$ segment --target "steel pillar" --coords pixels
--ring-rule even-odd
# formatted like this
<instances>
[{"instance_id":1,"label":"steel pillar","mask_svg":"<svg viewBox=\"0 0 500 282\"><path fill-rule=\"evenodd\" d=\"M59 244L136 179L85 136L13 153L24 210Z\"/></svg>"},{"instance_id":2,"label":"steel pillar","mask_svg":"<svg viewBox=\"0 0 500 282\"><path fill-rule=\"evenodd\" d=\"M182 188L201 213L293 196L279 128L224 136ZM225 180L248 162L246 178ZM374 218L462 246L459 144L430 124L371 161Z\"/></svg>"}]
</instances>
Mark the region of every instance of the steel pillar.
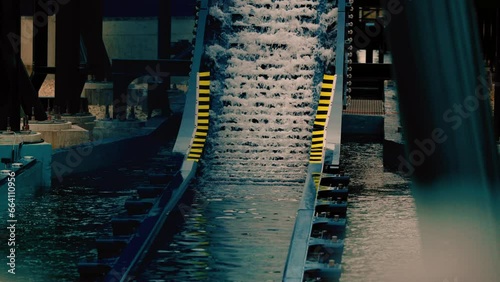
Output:
<instances>
[{"instance_id":1,"label":"steel pillar","mask_svg":"<svg viewBox=\"0 0 500 282\"><path fill-rule=\"evenodd\" d=\"M86 0L80 4L80 22L81 24L80 29L83 41L86 47L87 53L87 72L93 74L97 81L103 81L111 78L111 63L103 41L103 0Z\"/></svg>"},{"instance_id":2,"label":"steel pillar","mask_svg":"<svg viewBox=\"0 0 500 282\"><path fill-rule=\"evenodd\" d=\"M159 1L158 20L158 59L170 59L171 53L171 38L172 20L171 22L172 5L170 0Z\"/></svg>"},{"instance_id":3,"label":"steel pillar","mask_svg":"<svg viewBox=\"0 0 500 282\"><path fill-rule=\"evenodd\" d=\"M367 49L366 47L366 58L365 56L366 60L365 63L370 64L374 63L373 62L373 49L372 47L368 47Z\"/></svg>"},{"instance_id":4,"label":"steel pillar","mask_svg":"<svg viewBox=\"0 0 500 282\"><path fill-rule=\"evenodd\" d=\"M56 18L56 70L55 93L55 105L59 106L63 113L67 111L72 114L78 113L80 109L80 97L86 77L85 75L80 73L80 27L79 16L80 0L73 0L61 6Z\"/></svg>"},{"instance_id":5,"label":"steel pillar","mask_svg":"<svg viewBox=\"0 0 500 282\"><path fill-rule=\"evenodd\" d=\"M38 20L33 20L33 68L32 73L30 79L33 86L37 95L47 75L46 73L41 72L37 72L35 67L46 67L48 63L48 24L38 24ZM48 18L49 14L44 10L43 6L47 7L47 0L34 0L34 15L46 15ZM45 20L48 22L46 17Z\"/></svg>"},{"instance_id":6,"label":"steel pillar","mask_svg":"<svg viewBox=\"0 0 500 282\"><path fill-rule=\"evenodd\" d=\"M158 28L158 59L163 59L167 60L171 58L171 39L172 19L171 21L172 13L172 4L170 0L164 1L159 1ZM171 80L169 75L165 77L161 79L165 80L164 81L164 85L166 88L166 90L170 89ZM166 91L162 95L167 95Z\"/></svg>"},{"instance_id":7,"label":"steel pillar","mask_svg":"<svg viewBox=\"0 0 500 282\"><path fill-rule=\"evenodd\" d=\"M5 130L8 125L8 118L11 129L17 131L20 129L20 100L18 80L20 65L20 13L19 1L15 0L5 0L0 2L0 84L3 88L0 92L0 130Z\"/></svg>"}]
</instances>

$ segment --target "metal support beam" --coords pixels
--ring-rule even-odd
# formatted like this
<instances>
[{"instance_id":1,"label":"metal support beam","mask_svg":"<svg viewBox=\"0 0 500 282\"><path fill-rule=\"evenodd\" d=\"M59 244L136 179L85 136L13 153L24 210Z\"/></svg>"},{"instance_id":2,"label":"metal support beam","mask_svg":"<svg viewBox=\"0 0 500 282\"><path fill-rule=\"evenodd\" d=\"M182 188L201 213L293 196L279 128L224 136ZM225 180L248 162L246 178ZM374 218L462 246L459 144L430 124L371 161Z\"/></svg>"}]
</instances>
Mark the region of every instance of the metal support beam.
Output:
<instances>
[{"instance_id":1,"label":"metal support beam","mask_svg":"<svg viewBox=\"0 0 500 282\"><path fill-rule=\"evenodd\" d=\"M370 47L369 46L366 50L366 59L365 63L370 64L374 63L373 62L373 52L374 50Z\"/></svg>"},{"instance_id":2,"label":"metal support beam","mask_svg":"<svg viewBox=\"0 0 500 282\"><path fill-rule=\"evenodd\" d=\"M158 59L170 59L171 51L171 35L172 23L171 19L172 7L171 1L159 1L158 20Z\"/></svg>"},{"instance_id":3,"label":"metal support beam","mask_svg":"<svg viewBox=\"0 0 500 282\"><path fill-rule=\"evenodd\" d=\"M80 8L80 22L81 24L80 29L87 52L87 72L95 75L95 79L98 81L103 81L111 78L111 63L103 41L103 0L87 0L82 2Z\"/></svg>"},{"instance_id":4,"label":"metal support beam","mask_svg":"<svg viewBox=\"0 0 500 282\"><path fill-rule=\"evenodd\" d=\"M17 132L20 128L20 99L18 83L18 78L20 66L18 58L20 58L20 10L19 1L15 0L5 0L0 2L0 85L2 85L2 91L0 91L0 130L5 130L9 126Z\"/></svg>"},{"instance_id":5,"label":"metal support beam","mask_svg":"<svg viewBox=\"0 0 500 282\"><path fill-rule=\"evenodd\" d=\"M30 77L31 82L35 90L36 95L38 96L38 93L47 75L46 73L36 72L36 67L46 67L48 63L48 24L43 24L39 24L38 20L33 20L33 68L32 73ZM34 0L34 18L39 15L48 16L48 13L44 10L43 6L47 7L48 0ZM48 18L45 19L48 23Z\"/></svg>"},{"instance_id":6,"label":"metal support beam","mask_svg":"<svg viewBox=\"0 0 500 282\"><path fill-rule=\"evenodd\" d=\"M171 53L171 36L172 22L171 18L172 10L172 1L159 1L158 27L158 59L170 59ZM169 76L164 78L164 84L166 87L166 89L170 89L171 80Z\"/></svg>"},{"instance_id":7,"label":"metal support beam","mask_svg":"<svg viewBox=\"0 0 500 282\"><path fill-rule=\"evenodd\" d=\"M80 0L73 0L61 6L56 18L56 70L55 93L55 103L64 112L67 110L72 114L78 113L80 109L80 97L86 77L80 73L80 25L79 16Z\"/></svg>"}]
</instances>

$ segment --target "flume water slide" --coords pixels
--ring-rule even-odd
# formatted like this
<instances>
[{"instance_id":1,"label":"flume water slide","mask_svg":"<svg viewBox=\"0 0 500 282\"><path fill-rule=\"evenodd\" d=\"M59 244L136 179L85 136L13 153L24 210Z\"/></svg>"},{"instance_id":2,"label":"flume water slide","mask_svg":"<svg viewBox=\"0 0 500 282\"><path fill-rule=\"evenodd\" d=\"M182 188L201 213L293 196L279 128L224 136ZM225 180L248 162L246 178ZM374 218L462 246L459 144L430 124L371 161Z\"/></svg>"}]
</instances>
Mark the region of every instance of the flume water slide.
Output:
<instances>
[{"instance_id":1,"label":"flume water slide","mask_svg":"<svg viewBox=\"0 0 500 282\"><path fill-rule=\"evenodd\" d=\"M104 281L127 281L133 277L169 214L177 205L197 171L202 154L204 166L208 168L202 177L209 182L216 179L222 183L248 182L266 185L305 182L303 197L298 212L284 276L284 281L300 281L319 278L336 279L340 276L340 266L345 224L348 176L344 176L339 168L342 109L345 104L346 42L344 35L346 29L345 0L252 0L214 1L202 0L198 4L195 45L185 106L180 128L173 151L186 155L182 166L166 189L170 193L164 198L160 197L133 237L120 257L116 260ZM212 15L211 22L220 29L219 42L206 42L208 12ZM212 73L203 71L203 58L209 58ZM327 71L335 55L334 48L336 53L335 71ZM325 254L313 262L310 257L321 253Z\"/></svg>"},{"instance_id":2,"label":"flume water slide","mask_svg":"<svg viewBox=\"0 0 500 282\"><path fill-rule=\"evenodd\" d=\"M205 152L204 160L211 171L205 177L231 182L236 178L240 181L262 181L254 176L262 175L258 170L270 170L277 178L269 177L269 182L295 181L287 172L306 178L303 195L298 212L283 279L285 281L300 281L314 279L338 280L345 233L347 198L349 178L340 169L340 154L342 110L346 102L346 77L349 70L346 50L350 43L345 37L346 27L346 0L339 0L336 4L329 1L232 1L231 5L223 1L216 2L212 15L220 21L221 32L227 36L226 46L214 44L204 52L215 61L228 56L226 64L222 63L216 68L225 85L215 84L215 97L201 96L207 94L209 82L204 79L208 74L196 75L201 66L203 35L208 6L206 2L202 3L198 23L196 44L186 103L181 126L174 151L187 154L181 170L184 182L189 182L197 168L208 133L208 107L213 105L218 120L214 122L220 129L213 137L211 151ZM326 59L317 53L332 51L335 43L336 58L334 75L324 74L327 64L317 62ZM320 30L334 29L334 21L327 19L336 14L336 40L317 38L333 36ZM305 158L300 151L310 154L309 162L304 165L295 165ZM307 122L307 111L316 112L314 122ZM226 177L228 167L237 172ZM217 108L216 98L224 106ZM293 155L290 159L284 159L284 154ZM322 45L324 49L318 51L316 45ZM291 45L301 45L305 48L295 48ZM310 141L299 144L304 138Z\"/></svg>"}]
</instances>

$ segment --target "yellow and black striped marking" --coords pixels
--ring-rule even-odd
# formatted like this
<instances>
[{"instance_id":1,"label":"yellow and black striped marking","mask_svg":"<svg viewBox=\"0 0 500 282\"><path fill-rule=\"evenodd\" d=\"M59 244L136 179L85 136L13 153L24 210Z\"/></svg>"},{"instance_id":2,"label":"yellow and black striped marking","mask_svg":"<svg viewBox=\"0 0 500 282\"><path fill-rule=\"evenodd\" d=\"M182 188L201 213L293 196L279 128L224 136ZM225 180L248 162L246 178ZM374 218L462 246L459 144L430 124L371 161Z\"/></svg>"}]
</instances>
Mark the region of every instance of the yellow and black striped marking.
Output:
<instances>
[{"instance_id":1,"label":"yellow and black striped marking","mask_svg":"<svg viewBox=\"0 0 500 282\"><path fill-rule=\"evenodd\" d=\"M320 184L321 175L322 174L318 172L316 173L312 173L312 177L315 185L315 188L318 189Z\"/></svg>"},{"instance_id":2,"label":"yellow and black striped marking","mask_svg":"<svg viewBox=\"0 0 500 282\"><path fill-rule=\"evenodd\" d=\"M210 72L199 72L198 75L197 100L197 107L196 112L197 112L195 128L195 132L187 159L193 161L198 162L201 157L205 144L208 133L209 124L210 88Z\"/></svg>"},{"instance_id":3,"label":"yellow and black striped marking","mask_svg":"<svg viewBox=\"0 0 500 282\"><path fill-rule=\"evenodd\" d=\"M325 128L327 121L328 117L328 113L333 93L334 82L335 76L324 74L323 80L318 107L314 123L313 132L312 143L310 155L310 163L322 163L324 142L324 138Z\"/></svg>"}]
</instances>

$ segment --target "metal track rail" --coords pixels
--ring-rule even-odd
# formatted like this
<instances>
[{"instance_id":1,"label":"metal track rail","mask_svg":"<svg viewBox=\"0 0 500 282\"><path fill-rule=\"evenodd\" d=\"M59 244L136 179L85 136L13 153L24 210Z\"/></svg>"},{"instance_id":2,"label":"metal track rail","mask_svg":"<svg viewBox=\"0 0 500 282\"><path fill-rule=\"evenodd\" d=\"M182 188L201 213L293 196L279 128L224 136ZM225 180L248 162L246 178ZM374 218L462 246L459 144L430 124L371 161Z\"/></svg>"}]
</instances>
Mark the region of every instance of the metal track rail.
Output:
<instances>
[{"instance_id":1,"label":"metal track rail","mask_svg":"<svg viewBox=\"0 0 500 282\"><path fill-rule=\"evenodd\" d=\"M181 124L173 151L184 154L185 156L181 169L174 177L155 201L148 214L140 217L140 224L133 236L126 241L127 245L123 250L118 258L110 261L98 262L90 265L91 271L99 271L100 267L107 269L108 265L112 265L110 270L102 281L113 282L123 282L132 280L157 237L169 215L183 196L195 174L197 167L197 163L204 147L204 141L199 139L208 131L209 73L200 73L200 69L204 47L204 39L208 12L209 0L200 0L195 31L195 43L189 80L189 89L187 95Z\"/></svg>"},{"instance_id":2,"label":"metal track rail","mask_svg":"<svg viewBox=\"0 0 500 282\"><path fill-rule=\"evenodd\" d=\"M337 40L336 49L336 76L325 75L320 96L320 100L313 132L313 141L311 151L311 157L302 198L299 207L284 272L283 281L290 282L301 282L309 278L315 279L319 278L331 281L338 281L340 274L340 265L343 248L343 239L345 235L345 210L347 206L347 197L349 177L344 175L339 169L342 119L342 111L346 101L345 81L346 65L346 55L345 51L346 43L345 35L346 27L346 0L338 0ZM311 262L310 257L313 253L320 258L315 262ZM325 97L329 99L327 112L325 114Z\"/></svg>"}]
</instances>

